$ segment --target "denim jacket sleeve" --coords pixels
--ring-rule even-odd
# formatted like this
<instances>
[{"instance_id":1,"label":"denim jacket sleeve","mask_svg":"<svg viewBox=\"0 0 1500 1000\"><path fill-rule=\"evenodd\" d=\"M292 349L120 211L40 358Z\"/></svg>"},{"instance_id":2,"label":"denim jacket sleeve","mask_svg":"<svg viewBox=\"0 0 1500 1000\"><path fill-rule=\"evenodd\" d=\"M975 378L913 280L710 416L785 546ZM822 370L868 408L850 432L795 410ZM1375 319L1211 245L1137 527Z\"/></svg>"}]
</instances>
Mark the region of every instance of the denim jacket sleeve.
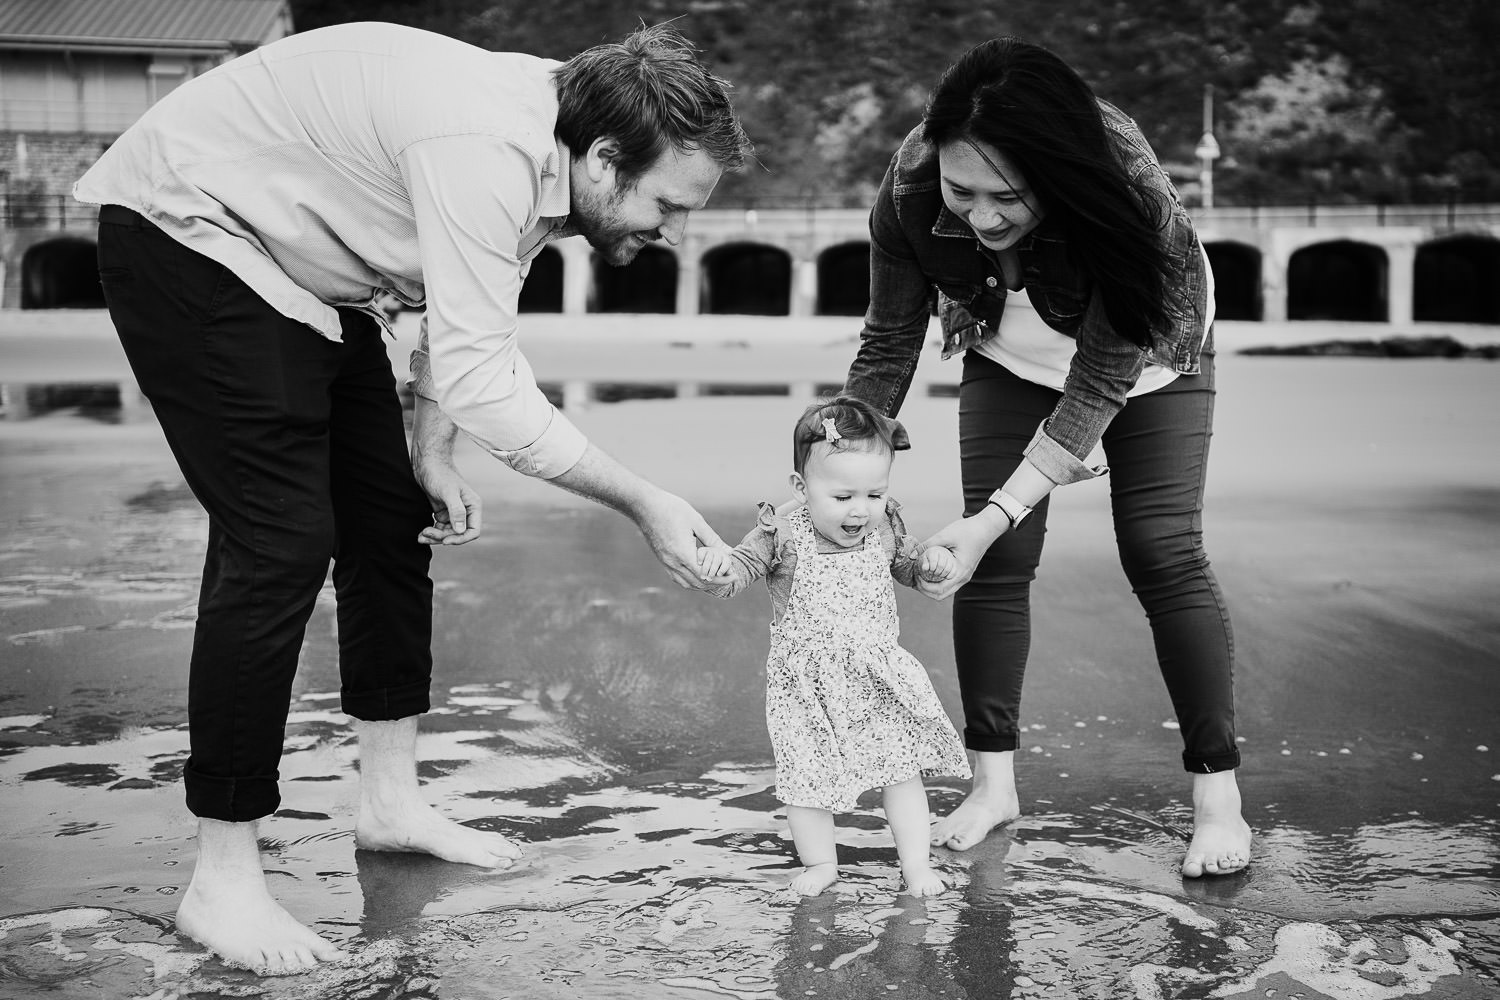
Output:
<instances>
[{"instance_id":1,"label":"denim jacket sleeve","mask_svg":"<svg viewBox=\"0 0 1500 1000\"><path fill-rule=\"evenodd\" d=\"M1206 305L1206 281L1196 232L1171 183L1133 121L1113 107L1104 104L1104 115L1130 176L1144 190L1148 209L1158 220L1158 235L1167 250L1172 272L1166 283L1169 321L1163 329L1153 330L1153 346L1144 350L1114 333L1098 294L1091 294L1075 336L1078 347L1067 374L1062 398L1026 451L1034 463L1059 485L1095 477L1108 469L1088 467L1083 460L1097 443L1149 363L1161 364L1188 375L1197 371Z\"/></svg>"},{"instance_id":2,"label":"denim jacket sleeve","mask_svg":"<svg viewBox=\"0 0 1500 1000\"><path fill-rule=\"evenodd\" d=\"M1107 472L1107 467L1089 467L1084 460L1102 437L1104 430L1123 406L1128 392L1134 387L1145 367L1147 351L1115 334L1106 317L1101 298L1096 293L1090 299L1076 337L1077 346L1065 379L1062 395L1052 413L1039 428L1025 452L1037 468L1059 486L1094 478Z\"/></svg>"},{"instance_id":3,"label":"denim jacket sleeve","mask_svg":"<svg viewBox=\"0 0 1500 1000\"><path fill-rule=\"evenodd\" d=\"M896 162L886 172L870 216L870 303L864 319L860 347L848 373L843 392L865 400L888 416L895 416L902 405L920 359L930 319L930 282L900 224L894 193Z\"/></svg>"}]
</instances>

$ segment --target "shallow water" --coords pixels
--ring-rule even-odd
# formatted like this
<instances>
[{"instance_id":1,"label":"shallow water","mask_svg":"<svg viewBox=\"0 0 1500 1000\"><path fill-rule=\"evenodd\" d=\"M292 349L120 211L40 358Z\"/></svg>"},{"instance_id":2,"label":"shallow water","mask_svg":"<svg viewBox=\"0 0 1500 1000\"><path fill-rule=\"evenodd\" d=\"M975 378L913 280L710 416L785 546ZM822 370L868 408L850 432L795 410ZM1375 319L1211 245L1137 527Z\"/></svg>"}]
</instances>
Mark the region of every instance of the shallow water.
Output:
<instances>
[{"instance_id":1,"label":"shallow water","mask_svg":"<svg viewBox=\"0 0 1500 1000\"><path fill-rule=\"evenodd\" d=\"M172 934L171 914L191 868L192 831L176 776L186 756L185 675L204 522L147 422L108 423L59 410L13 426L0 441L0 830L0 996L115 997L838 997L1223 997L1444 998L1500 996L1500 742L1494 672L1500 658L1494 494L1449 484L1424 499L1419 519L1398 500L1324 499L1290 525L1275 501L1225 499L1215 508L1210 548L1235 610L1247 818L1257 834L1256 860L1247 874L1195 883L1175 875L1191 818L1169 705L1151 664L1149 639L1091 500L1057 511L1043 570L1020 775L1028 815L969 853L936 852L955 891L925 902L897 895L895 856L873 793L838 827L847 879L823 898L797 901L783 889L795 869L772 781L760 694L768 601L760 591L723 603L667 585L630 526L614 515L489 482L487 536L469 547L437 553L434 705L418 748L428 794L463 822L520 838L528 852L523 866L497 875L416 857L353 849L354 749L339 704L331 592L309 626L287 733L282 810L261 827L271 885L292 912L355 952L353 964L291 979L262 980L228 968ZM903 641L928 667L951 714L959 710L943 607L903 593ZM615 418L645 439L681 420L647 404L621 404ZM787 402L701 402L699 417L766 411L764 427ZM705 510L728 536L749 525L745 505ZM935 811L951 810L965 786L933 783Z\"/></svg>"}]
</instances>

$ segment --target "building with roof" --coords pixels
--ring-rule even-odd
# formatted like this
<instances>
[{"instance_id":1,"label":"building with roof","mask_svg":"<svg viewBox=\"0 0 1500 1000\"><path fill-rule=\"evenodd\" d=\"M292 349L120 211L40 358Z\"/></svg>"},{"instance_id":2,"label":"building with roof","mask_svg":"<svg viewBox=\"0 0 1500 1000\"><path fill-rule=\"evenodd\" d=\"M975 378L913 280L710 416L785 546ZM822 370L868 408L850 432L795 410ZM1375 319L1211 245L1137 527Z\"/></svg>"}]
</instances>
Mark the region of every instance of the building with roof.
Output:
<instances>
[{"instance_id":1,"label":"building with roof","mask_svg":"<svg viewBox=\"0 0 1500 1000\"><path fill-rule=\"evenodd\" d=\"M0 4L0 228L0 257L6 266L0 306L102 306L96 280L80 284L72 275L88 274L68 258L93 252L92 240L69 238L58 232L92 225L95 209L72 202L71 186L109 144L147 109L178 86L220 64L293 31L289 0L6 0Z\"/></svg>"}]
</instances>

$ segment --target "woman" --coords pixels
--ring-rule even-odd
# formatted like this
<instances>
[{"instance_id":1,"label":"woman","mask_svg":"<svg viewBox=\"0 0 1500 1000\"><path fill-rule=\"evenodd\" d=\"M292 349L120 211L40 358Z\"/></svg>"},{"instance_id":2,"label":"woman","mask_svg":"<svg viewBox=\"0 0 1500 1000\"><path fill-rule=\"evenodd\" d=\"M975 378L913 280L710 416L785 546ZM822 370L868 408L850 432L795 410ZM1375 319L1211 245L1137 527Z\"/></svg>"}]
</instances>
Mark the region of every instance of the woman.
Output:
<instances>
[{"instance_id":1,"label":"woman","mask_svg":"<svg viewBox=\"0 0 1500 1000\"><path fill-rule=\"evenodd\" d=\"M1233 726L1232 641L1229 618L1201 543L1202 496L1214 397L1211 270L1190 221L1140 131L1126 115L1096 97L1074 70L1046 49L1009 37L979 44L949 69L931 96L924 118L894 156L871 216L871 300L860 347L844 388L894 416L904 398L921 352L934 290L944 335L943 356L964 353L959 433L966 513L928 541L954 550L961 572L924 590L938 600L956 592L953 638L965 713L965 744L975 755L973 791L934 831L933 842L963 851L1020 813L1013 766L1022 680L1030 642L1029 588L1039 562L1051 489L1111 472L1113 518L1123 567L1150 620L1159 664L1178 715L1192 787L1195 829L1181 868L1186 877L1237 872L1249 862L1251 834L1243 819L1234 770L1240 763ZM1101 441L1109 468L1085 461Z\"/></svg>"}]
</instances>

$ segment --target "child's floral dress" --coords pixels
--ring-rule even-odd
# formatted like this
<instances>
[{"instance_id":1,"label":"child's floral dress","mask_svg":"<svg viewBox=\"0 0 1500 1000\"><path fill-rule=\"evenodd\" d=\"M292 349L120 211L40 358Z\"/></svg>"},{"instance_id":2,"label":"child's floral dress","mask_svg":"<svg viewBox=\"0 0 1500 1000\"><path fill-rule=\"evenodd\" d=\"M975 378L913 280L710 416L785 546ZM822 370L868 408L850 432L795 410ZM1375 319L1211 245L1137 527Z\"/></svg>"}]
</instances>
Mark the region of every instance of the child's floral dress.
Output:
<instances>
[{"instance_id":1,"label":"child's floral dress","mask_svg":"<svg viewBox=\"0 0 1500 1000\"><path fill-rule=\"evenodd\" d=\"M899 561L904 583L914 584L915 547L905 535L894 499L888 501L885 523L855 548L821 553L806 507L783 518L772 515L764 504L760 525L737 548L736 585L714 589L721 597L737 591L763 567L774 597L785 593L785 607L771 628L771 646L767 662L767 720L776 762L777 797L786 804L849 812L862 792L921 776L971 776L963 747L921 664L898 643L899 627L893 580L893 564ZM783 574L792 574L788 590Z\"/></svg>"}]
</instances>

